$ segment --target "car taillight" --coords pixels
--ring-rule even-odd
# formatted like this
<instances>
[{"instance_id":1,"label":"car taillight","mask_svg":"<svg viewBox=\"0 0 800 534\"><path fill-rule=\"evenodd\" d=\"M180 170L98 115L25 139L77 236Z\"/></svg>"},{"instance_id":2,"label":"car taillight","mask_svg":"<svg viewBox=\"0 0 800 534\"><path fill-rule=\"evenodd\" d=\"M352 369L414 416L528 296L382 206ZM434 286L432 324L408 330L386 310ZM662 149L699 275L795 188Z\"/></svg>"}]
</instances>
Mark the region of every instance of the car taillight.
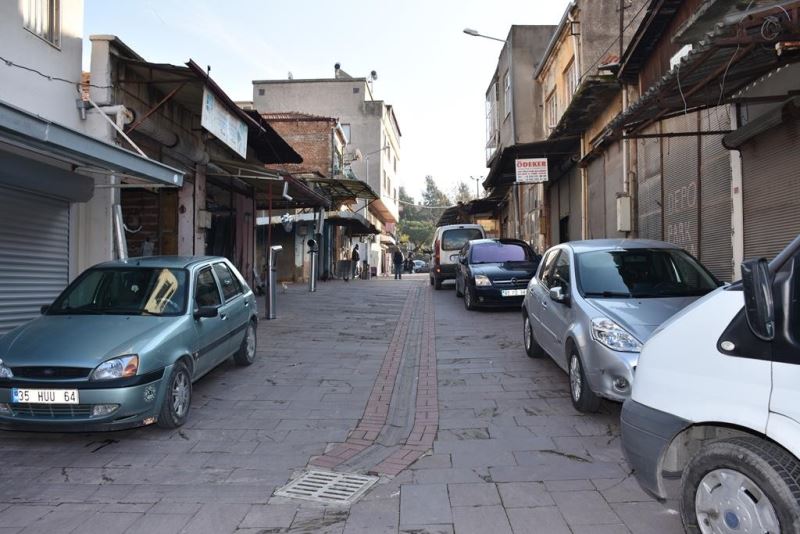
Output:
<instances>
[{"instance_id":1,"label":"car taillight","mask_svg":"<svg viewBox=\"0 0 800 534\"><path fill-rule=\"evenodd\" d=\"M441 254L440 245L440 240L437 239L434 244L434 259L435 265L439 265L440 263Z\"/></svg>"}]
</instances>

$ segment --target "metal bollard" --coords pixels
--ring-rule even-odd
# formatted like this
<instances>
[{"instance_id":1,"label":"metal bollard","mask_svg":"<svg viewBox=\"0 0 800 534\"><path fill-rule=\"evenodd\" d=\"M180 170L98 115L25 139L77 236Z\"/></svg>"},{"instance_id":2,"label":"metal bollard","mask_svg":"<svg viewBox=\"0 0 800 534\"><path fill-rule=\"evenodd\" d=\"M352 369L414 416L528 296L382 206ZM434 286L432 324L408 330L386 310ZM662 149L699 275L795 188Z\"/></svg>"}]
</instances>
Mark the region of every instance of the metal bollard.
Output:
<instances>
[{"instance_id":1,"label":"metal bollard","mask_svg":"<svg viewBox=\"0 0 800 534\"><path fill-rule=\"evenodd\" d=\"M317 259L319 248L316 240L310 239L306 242L309 248L310 262L309 291L314 293L316 290Z\"/></svg>"},{"instance_id":2,"label":"metal bollard","mask_svg":"<svg viewBox=\"0 0 800 534\"><path fill-rule=\"evenodd\" d=\"M276 245L271 247L270 246L270 251L268 267L268 277L267 290L268 292L266 302L267 313L266 318L269 319L275 319L277 315L277 293L276 289L277 279L277 264L276 259L278 253L282 251L282 245Z\"/></svg>"}]
</instances>

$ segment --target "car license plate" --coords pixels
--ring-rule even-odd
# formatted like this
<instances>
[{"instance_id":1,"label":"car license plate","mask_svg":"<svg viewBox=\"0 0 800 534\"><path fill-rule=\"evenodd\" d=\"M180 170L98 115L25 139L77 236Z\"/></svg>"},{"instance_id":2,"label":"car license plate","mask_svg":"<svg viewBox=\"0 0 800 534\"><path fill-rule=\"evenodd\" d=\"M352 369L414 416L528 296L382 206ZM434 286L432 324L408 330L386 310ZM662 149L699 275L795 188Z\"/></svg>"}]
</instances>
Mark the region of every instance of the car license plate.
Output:
<instances>
[{"instance_id":1,"label":"car license plate","mask_svg":"<svg viewBox=\"0 0 800 534\"><path fill-rule=\"evenodd\" d=\"M503 297L505 297L524 296L526 291L525 289L515 289L511 290L502 290L501 293Z\"/></svg>"},{"instance_id":2,"label":"car license plate","mask_svg":"<svg viewBox=\"0 0 800 534\"><path fill-rule=\"evenodd\" d=\"M12 388L12 403L52 404L79 404L79 394L78 390L28 389Z\"/></svg>"}]
</instances>

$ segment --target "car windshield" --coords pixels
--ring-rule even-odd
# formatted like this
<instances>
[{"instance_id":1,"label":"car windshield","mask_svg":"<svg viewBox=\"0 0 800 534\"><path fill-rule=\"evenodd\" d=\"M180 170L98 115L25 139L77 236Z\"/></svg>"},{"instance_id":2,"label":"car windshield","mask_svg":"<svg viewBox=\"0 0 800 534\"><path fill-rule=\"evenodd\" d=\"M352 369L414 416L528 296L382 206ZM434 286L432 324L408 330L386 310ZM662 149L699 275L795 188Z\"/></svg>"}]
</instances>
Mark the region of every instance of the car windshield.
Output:
<instances>
[{"instance_id":1,"label":"car windshield","mask_svg":"<svg viewBox=\"0 0 800 534\"><path fill-rule=\"evenodd\" d=\"M520 262L530 261L530 258L525 248L517 244L491 243L483 243L472 246L471 259L471 264L489 263Z\"/></svg>"},{"instance_id":2,"label":"car windshield","mask_svg":"<svg viewBox=\"0 0 800 534\"><path fill-rule=\"evenodd\" d=\"M586 252L577 254L577 271L580 287L585 297L628 298L656 298L698 296L704 295L718 287L718 282L712 275L687 253L679 249L622 249L617 250Z\"/></svg>"},{"instance_id":3,"label":"car windshield","mask_svg":"<svg viewBox=\"0 0 800 534\"><path fill-rule=\"evenodd\" d=\"M100 268L87 271L63 292L49 309L47 314L96 314L172 316L184 313L186 302L186 285L187 276L185 270L162 268L152 268L124 267L122 268Z\"/></svg>"},{"instance_id":4,"label":"car windshield","mask_svg":"<svg viewBox=\"0 0 800 534\"><path fill-rule=\"evenodd\" d=\"M474 228L460 228L443 231L441 250L460 250L469 240L480 239L483 237L481 230Z\"/></svg>"}]
</instances>

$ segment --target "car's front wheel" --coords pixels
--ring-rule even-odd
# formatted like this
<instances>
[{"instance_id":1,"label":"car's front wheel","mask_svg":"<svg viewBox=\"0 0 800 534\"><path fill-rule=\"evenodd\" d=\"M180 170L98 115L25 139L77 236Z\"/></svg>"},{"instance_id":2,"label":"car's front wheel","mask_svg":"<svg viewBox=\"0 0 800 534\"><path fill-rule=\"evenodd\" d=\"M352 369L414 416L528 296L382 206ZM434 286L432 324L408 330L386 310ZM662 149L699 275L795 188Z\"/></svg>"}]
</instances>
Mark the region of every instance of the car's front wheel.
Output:
<instances>
[{"instance_id":1,"label":"car's front wheel","mask_svg":"<svg viewBox=\"0 0 800 534\"><path fill-rule=\"evenodd\" d=\"M569 363L569 372L570 390L572 403L576 410L586 413L593 413L599 411L601 400L591 389L586 378L582 362L577 350L573 349L570 354Z\"/></svg>"},{"instance_id":2,"label":"car's front wheel","mask_svg":"<svg viewBox=\"0 0 800 534\"><path fill-rule=\"evenodd\" d=\"M163 428L175 428L183 425L187 418L191 402L192 390L191 376L187 367L183 362L179 361L173 367L168 383L168 388L164 397L157 422L158 425Z\"/></svg>"},{"instance_id":3,"label":"car's front wheel","mask_svg":"<svg viewBox=\"0 0 800 534\"><path fill-rule=\"evenodd\" d=\"M532 328L532 324L528 315L527 311L525 311L523 330L523 337L526 354L531 358L539 358L544 355L544 351L535 339Z\"/></svg>"},{"instance_id":4,"label":"car's front wheel","mask_svg":"<svg viewBox=\"0 0 800 534\"><path fill-rule=\"evenodd\" d=\"M463 291L464 299L464 304L466 309L471 311L476 309L475 298L473 290L466 283Z\"/></svg>"},{"instance_id":5,"label":"car's front wheel","mask_svg":"<svg viewBox=\"0 0 800 534\"><path fill-rule=\"evenodd\" d=\"M681 515L686 531L692 534L726 532L800 534L800 462L788 452L777 445L756 437L739 437L710 443L702 447L687 465L682 477Z\"/></svg>"},{"instance_id":6,"label":"car's front wheel","mask_svg":"<svg viewBox=\"0 0 800 534\"><path fill-rule=\"evenodd\" d=\"M257 343L257 334L255 325L253 321L250 321L247 326L246 333L239 350L234 355L234 362L240 366L247 366L252 364L255 359Z\"/></svg>"}]
</instances>

